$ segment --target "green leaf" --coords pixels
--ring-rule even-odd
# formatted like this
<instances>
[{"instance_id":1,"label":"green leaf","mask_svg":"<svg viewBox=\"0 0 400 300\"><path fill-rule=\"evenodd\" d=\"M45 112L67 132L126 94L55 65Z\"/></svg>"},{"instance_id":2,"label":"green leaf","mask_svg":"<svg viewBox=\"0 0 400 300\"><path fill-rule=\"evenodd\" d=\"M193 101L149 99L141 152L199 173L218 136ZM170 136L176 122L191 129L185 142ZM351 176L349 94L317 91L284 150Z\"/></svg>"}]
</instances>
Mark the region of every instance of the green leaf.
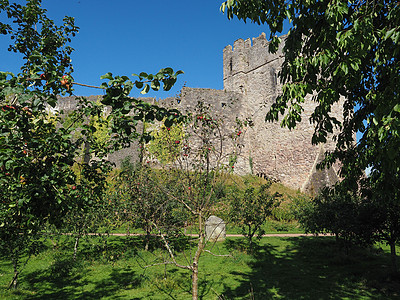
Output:
<instances>
[{"instance_id":1,"label":"green leaf","mask_svg":"<svg viewBox=\"0 0 400 300\"><path fill-rule=\"evenodd\" d=\"M157 121L162 121L164 117L164 114L161 112L159 111L157 112L155 117Z\"/></svg>"},{"instance_id":2,"label":"green leaf","mask_svg":"<svg viewBox=\"0 0 400 300\"><path fill-rule=\"evenodd\" d=\"M113 73L109 72L106 74L101 76L100 79L107 79L112 80L113 78L112 74Z\"/></svg>"},{"instance_id":3,"label":"green leaf","mask_svg":"<svg viewBox=\"0 0 400 300\"><path fill-rule=\"evenodd\" d=\"M123 109L129 111L131 110L131 103L129 101L125 101L123 105Z\"/></svg>"},{"instance_id":4,"label":"green leaf","mask_svg":"<svg viewBox=\"0 0 400 300\"><path fill-rule=\"evenodd\" d=\"M154 91L158 91L160 87L160 82L157 80L155 80L151 82L151 87Z\"/></svg>"},{"instance_id":5,"label":"green leaf","mask_svg":"<svg viewBox=\"0 0 400 300\"><path fill-rule=\"evenodd\" d=\"M358 63L353 63L353 62L349 65L351 65L352 69L358 71L359 70L359 66Z\"/></svg>"},{"instance_id":6,"label":"green leaf","mask_svg":"<svg viewBox=\"0 0 400 300\"><path fill-rule=\"evenodd\" d=\"M153 112L150 111L150 112L146 114L145 119L148 121L153 121L155 117Z\"/></svg>"},{"instance_id":7,"label":"green leaf","mask_svg":"<svg viewBox=\"0 0 400 300\"><path fill-rule=\"evenodd\" d=\"M140 89L143 88L143 84L144 86L143 82L137 81L135 83L136 88Z\"/></svg>"},{"instance_id":8,"label":"green leaf","mask_svg":"<svg viewBox=\"0 0 400 300\"><path fill-rule=\"evenodd\" d=\"M174 74L173 73L173 69L169 67L162 69L162 73L170 75ZM160 71L161 73L161 70Z\"/></svg>"},{"instance_id":9,"label":"green leaf","mask_svg":"<svg viewBox=\"0 0 400 300\"><path fill-rule=\"evenodd\" d=\"M147 83L141 92L139 93L144 94L145 94L149 92L150 88L150 87Z\"/></svg>"},{"instance_id":10,"label":"green leaf","mask_svg":"<svg viewBox=\"0 0 400 300\"><path fill-rule=\"evenodd\" d=\"M391 37L391 36L394 32L396 29L397 28L392 28L391 30L387 31L384 38L385 40Z\"/></svg>"},{"instance_id":11,"label":"green leaf","mask_svg":"<svg viewBox=\"0 0 400 300\"><path fill-rule=\"evenodd\" d=\"M171 127L173 124L173 119L167 118L164 123L165 126L167 127Z\"/></svg>"},{"instance_id":12,"label":"green leaf","mask_svg":"<svg viewBox=\"0 0 400 300\"><path fill-rule=\"evenodd\" d=\"M345 75L349 74L348 73L348 67L346 63L342 63L341 66L341 68Z\"/></svg>"}]
</instances>

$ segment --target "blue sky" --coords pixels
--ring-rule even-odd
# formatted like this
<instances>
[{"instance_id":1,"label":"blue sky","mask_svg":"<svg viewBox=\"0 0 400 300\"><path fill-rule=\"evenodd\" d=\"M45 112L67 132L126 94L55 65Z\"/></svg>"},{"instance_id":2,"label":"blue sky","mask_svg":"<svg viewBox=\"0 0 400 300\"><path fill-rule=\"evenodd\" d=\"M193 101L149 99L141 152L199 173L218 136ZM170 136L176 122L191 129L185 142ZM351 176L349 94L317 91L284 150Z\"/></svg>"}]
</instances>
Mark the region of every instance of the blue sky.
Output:
<instances>
[{"instance_id":1,"label":"blue sky","mask_svg":"<svg viewBox=\"0 0 400 300\"><path fill-rule=\"evenodd\" d=\"M186 73L181 75L174 89L168 93L160 91L149 95L159 98L175 95L183 86L219 89L223 89L222 54L223 48L237 39L259 36L263 32L269 33L267 26L261 26L236 20L229 20L219 10L222 0L189 1L185 0L155 0L151 1L121 0L108 1L102 0L43 0L42 6L48 10L48 16L60 24L64 15L75 17L76 25L80 27L80 32L72 41L71 46L76 49L72 56L74 68L74 79L78 82L97 86L102 82L99 77L108 72L118 75L125 75L131 77L131 73L156 73L160 68L171 67L175 70L182 70ZM1 59L0 70L17 72L21 63L17 55L6 51L10 40L0 35L0 55ZM102 94L100 90L76 87L76 94L86 96L94 94ZM131 96L139 96L138 92ZM21 3L25 1L15 1Z\"/></svg>"}]
</instances>

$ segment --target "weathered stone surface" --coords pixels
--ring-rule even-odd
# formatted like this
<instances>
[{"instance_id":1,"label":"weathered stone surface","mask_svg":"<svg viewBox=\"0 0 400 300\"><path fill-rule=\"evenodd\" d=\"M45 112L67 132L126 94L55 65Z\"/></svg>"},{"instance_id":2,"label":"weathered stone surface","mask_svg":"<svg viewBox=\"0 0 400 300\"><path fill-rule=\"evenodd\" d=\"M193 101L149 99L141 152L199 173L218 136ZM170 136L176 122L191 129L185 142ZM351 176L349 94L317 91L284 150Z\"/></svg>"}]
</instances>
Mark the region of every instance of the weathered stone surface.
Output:
<instances>
[{"instance_id":1,"label":"weathered stone surface","mask_svg":"<svg viewBox=\"0 0 400 300\"><path fill-rule=\"evenodd\" d=\"M333 168L328 168L320 170L316 167L318 163L323 160L325 151L322 145L320 147L320 151L318 155L315 160L313 167L307 179L304 183L301 190L308 194L312 195L316 195L320 190L326 186L331 186L341 179L340 178Z\"/></svg>"},{"instance_id":2,"label":"weathered stone surface","mask_svg":"<svg viewBox=\"0 0 400 300\"><path fill-rule=\"evenodd\" d=\"M318 192L322 186L334 184L338 179L337 174L339 163L326 171L318 171L315 166L323 157L320 146L312 145L311 140L315 127L308 121L317 104L310 98L303 103L302 121L291 131L285 128L281 128L279 122L265 123L265 116L277 96L281 93L282 85L279 81L277 76L283 62L282 43L277 53L273 54L268 52L268 43L264 33L258 37L245 40L240 39L234 42L233 47L229 45L223 49L224 90L206 89L183 87L179 98L170 98L156 102L160 105L172 106L184 112L189 111L195 107L199 100L212 105L211 112L215 117L225 119L223 131L233 133L235 118L251 118L255 126L245 130L240 138L243 146L234 171L240 175L251 173L270 178L281 182L289 187L313 194ZM108 158L118 165L123 156L129 156L137 160L138 146L134 144L132 147L113 154ZM342 101L332 108L331 115L341 121L343 117ZM329 138L323 149L329 151L334 149L335 143ZM70 101L64 101L64 108L69 110L74 108ZM149 102L155 102L150 97Z\"/></svg>"},{"instance_id":3,"label":"weathered stone surface","mask_svg":"<svg viewBox=\"0 0 400 300\"><path fill-rule=\"evenodd\" d=\"M282 50L284 43L281 43L280 48L276 54L268 53L268 44L264 33L258 37L253 39L253 46L247 41L239 40L235 42L233 47L228 45L223 51L224 59L224 90L242 94L242 108L240 109L242 116L250 117L254 122L255 126L247 130L243 143L245 146L241 154L243 164L234 170L238 172L247 170L250 159L253 163L252 169L254 174L260 174L277 180L290 187L304 191L314 193L324 186L333 184L337 179L337 165L328 171L331 176L321 176L320 171L316 170L315 166L323 157L320 153L320 147L311 144L311 140L315 127L308 121L317 104L309 97L303 105L302 121L292 130L281 128L279 122L271 123L265 123L265 115L277 96L281 93L282 85L279 81L277 76L284 59ZM343 119L342 102L333 107L331 115L339 120ZM324 146L324 150L333 150L335 145L329 138Z\"/></svg>"},{"instance_id":4,"label":"weathered stone surface","mask_svg":"<svg viewBox=\"0 0 400 300\"><path fill-rule=\"evenodd\" d=\"M224 241L226 237L226 227L225 223L221 218L214 216L211 216L206 220L205 227L206 241Z\"/></svg>"}]
</instances>

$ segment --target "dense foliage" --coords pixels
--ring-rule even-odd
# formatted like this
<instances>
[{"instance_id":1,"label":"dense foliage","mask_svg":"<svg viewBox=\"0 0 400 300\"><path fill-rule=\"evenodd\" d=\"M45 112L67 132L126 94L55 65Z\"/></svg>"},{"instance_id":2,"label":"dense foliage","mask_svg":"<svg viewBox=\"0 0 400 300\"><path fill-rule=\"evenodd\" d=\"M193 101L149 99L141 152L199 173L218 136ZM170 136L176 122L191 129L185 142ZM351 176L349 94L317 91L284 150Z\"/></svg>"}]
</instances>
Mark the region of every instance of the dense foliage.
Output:
<instances>
[{"instance_id":1,"label":"dense foliage","mask_svg":"<svg viewBox=\"0 0 400 300\"><path fill-rule=\"evenodd\" d=\"M3 188L0 197L1 222L0 229L1 243L13 260L15 273L11 286L16 287L20 264L19 257L31 242L31 238L47 224L59 227L74 218L88 213L97 205L106 187L106 175L110 168L110 163L105 160L107 154L127 146L135 139L149 140L148 136L143 136L135 130L139 122L145 120L164 120L169 127L175 119L180 120L184 118L175 110L167 110L130 97L131 90L135 87L146 93L150 88L158 91L162 85L164 90L170 89L181 71L175 72L170 68L164 68L154 75L141 72L133 82L127 76L113 76L110 72L101 78L109 80L99 87L105 92L101 99L102 106L79 97L77 109L69 120L69 124L63 122L62 114L51 115L48 110L56 106L59 95L73 94L73 69L70 56L73 50L69 45L70 39L78 33L78 28L71 17L64 17L62 25L58 26L46 14L46 10L42 8L40 0L28 0L25 6L0 0L0 12L4 20L0 25L0 34L9 36L11 44L8 49L22 56L23 62L20 73L0 72L0 183ZM99 137L95 132L98 128L91 120L103 121L109 125L109 132L102 136L110 137L98 145ZM104 120L104 105L110 106L111 111ZM82 149L84 149L84 159L82 159ZM132 110L132 115L125 116ZM88 122L82 124L82 119Z\"/></svg>"},{"instance_id":2,"label":"dense foliage","mask_svg":"<svg viewBox=\"0 0 400 300\"><path fill-rule=\"evenodd\" d=\"M234 223L239 225L243 234L248 240L250 247L253 243L253 237L255 236L260 240L265 232L262 227L266 220L272 213L273 208L276 208L279 204L279 193L271 194L268 189L272 186L270 182L267 184L265 184L256 189L254 187L248 186L244 191L233 196L230 205L230 218Z\"/></svg>"},{"instance_id":3,"label":"dense foliage","mask_svg":"<svg viewBox=\"0 0 400 300\"><path fill-rule=\"evenodd\" d=\"M374 170L380 171L385 170L397 172L399 138L398 127L399 100L398 87L400 83L399 69L400 17L400 4L392 1L327 1L323 0L303 1L247 1L234 0L223 2L222 9L226 11L229 19L235 15L242 20L250 20L259 24L264 23L269 26L272 40L271 49L276 51L277 33L282 31L284 21L289 20L292 24L285 42L284 50L285 60L279 77L284 84L283 93L277 99L271 110L267 115L267 120L277 120L279 113L287 112L282 121L282 125L292 128L301 120L302 104L307 96L311 96L317 105L309 120L315 124L314 143L325 142L328 134L333 132L334 127L339 127L341 133L336 136L337 142L336 151L327 158L330 163L339 158L343 163L343 176L356 172L361 173L367 167L372 166ZM330 115L332 106L344 98L344 118L343 123ZM355 132L364 133L358 144L354 143Z\"/></svg>"},{"instance_id":4,"label":"dense foliage","mask_svg":"<svg viewBox=\"0 0 400 300\"><path fill-rule=\"evenodd\" d=\"M316 101L316 108L309 118L315 127L312 143L324 143L332 132L337 148L327 155L323 165L329 165L339 160L341 164L342 185L348 190L361 192L359 196L380 211L381 223L377 224L376 231L382 232L381 237L394 247L400 236L399 228L400 220L397 213L400 201L398 194L400 163L400 96L399 92L400 80L400 4L395 1L378 0L372 1L322 0L298 1L228 0L223 3L221 9L227 13L228 19L235 16L239 19L269 26L271 39L270 50L275 51L280 40L275 34L282 32L283 24L287 19L292 25L286 38L283 52L285 59L279 78L283 84L282 92L266 116L266 120L278 120L279 115L283 114L282 125L292 128L301 120L302 106L307 96ZM343 120L337 119L332 113L333 107L343 101ZM366 168L371 168L371 174L365 178ZM360 139L356 141L356 133L360 133Z\"/></svg>"}]
</instances>

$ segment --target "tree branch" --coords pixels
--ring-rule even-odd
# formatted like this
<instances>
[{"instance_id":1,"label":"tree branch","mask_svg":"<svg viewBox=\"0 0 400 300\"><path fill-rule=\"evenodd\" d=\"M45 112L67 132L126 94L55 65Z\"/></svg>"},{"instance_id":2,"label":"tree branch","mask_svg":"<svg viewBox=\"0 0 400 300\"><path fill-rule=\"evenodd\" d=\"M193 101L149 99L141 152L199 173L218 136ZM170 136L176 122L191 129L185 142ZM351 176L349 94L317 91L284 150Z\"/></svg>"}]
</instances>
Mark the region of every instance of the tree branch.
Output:
<instances>
[{"instance_id":1,"label":"tree branch","mask_svg":"<svg viewBox=\"0 0 400 300\"><path fill-rule=\"evenodd\" d=\"M70 84L74 85L78 85L80 86L92 88L103 89L103 90L107 88L105 88L96 86L84 84L76 82L73 82Z\"/></svg>"},{"instance_id":2,"label":"tree branch","mask_svg":"<svg viewBox=\"0 0 400 300\"><path fill-rule=\"evenodd\" d=\"M164 235L158 227L154 222L152 222L156 229L158 230L159 234L162 239L164 243L164 245L169 253L170 256L172 260L173 261L168 263L171 264L173 264L178 267L181 268L185 269L192 270L192 266L187 266L179 264L176 260L171 248L170 247ZM162 264L164 263L160 263L158 264ZM165 262L164 264L166 264Z\"/></svg>"}]
</instances>

